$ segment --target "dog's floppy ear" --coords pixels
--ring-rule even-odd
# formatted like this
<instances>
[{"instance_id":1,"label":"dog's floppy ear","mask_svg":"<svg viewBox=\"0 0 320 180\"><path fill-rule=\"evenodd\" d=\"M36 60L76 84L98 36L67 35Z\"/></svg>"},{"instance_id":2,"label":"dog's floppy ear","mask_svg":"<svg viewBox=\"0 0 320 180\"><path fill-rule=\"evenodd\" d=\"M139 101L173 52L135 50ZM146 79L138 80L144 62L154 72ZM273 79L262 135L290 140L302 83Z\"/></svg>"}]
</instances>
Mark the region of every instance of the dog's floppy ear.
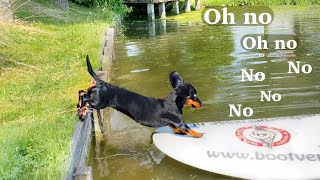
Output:
<instances>
[{"instance_id":1,"label":"dog's floppy ear","mask_svg":"<svg viewBox=\"0 0 320 180\"><path fill-rule=\"evenodd\" d=\"M172 87L175 88L181 85L182 83L183 85L183 82L182 77L177 73L179 72L174 71L172 72L171 72L169 77Z\"/></svg>"}]
</instances>

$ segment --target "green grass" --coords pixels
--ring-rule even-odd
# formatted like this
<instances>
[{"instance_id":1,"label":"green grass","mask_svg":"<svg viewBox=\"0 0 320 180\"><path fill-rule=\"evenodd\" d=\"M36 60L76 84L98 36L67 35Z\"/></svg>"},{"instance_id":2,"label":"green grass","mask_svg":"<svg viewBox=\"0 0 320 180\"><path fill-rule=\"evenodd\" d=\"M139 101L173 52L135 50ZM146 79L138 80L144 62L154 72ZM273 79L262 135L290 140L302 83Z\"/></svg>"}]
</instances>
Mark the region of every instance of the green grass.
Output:
<instances>
[{"instance_id":1,"label":"green grass","mask_svg":"<svg viewBox=\"0 0 320 180\"><path fill-rule=\"evenodd\" d=\"M201 6L205 7L224 6L234 6L255 5L274 6L289 5L308 6L312 5L313 6L317 6L317 8L320 4L320 0L267 0L269 1L263 0L201 0ZM201 21L201 10L197 11L192 11L189 13L182 13L178 15L173 15L173 14L168 16L167 19L172 20L178 21L199 22ZM195 9L194 8L195 1L191 1L191 9ZM180 2L181 6L183 6L184 2L182 2L184 1Z\"/></svg>"},{"instance_id":2,"label":"green grass","mask_svg":"<svg viewBox=\"0 0 320 180\"><path fill-rule=\"evenodd\" d=\"M182 13L178 15L171 15L167 16L167 19L175 21L188 22L202 22L201 15L203 9L196 11L192 11L188 13ZM308 10L311 8L320 8L320 0L318 4L310 5L311 4L302 5L289 5L291 6L285 5L270 5L269 7L273 10L281 10L282 7L285 7L286 11L289 8L303 10ZM207 0L202 3L206 4L211 0ZM218 2L218 0L215 0L215 2Z\"/></svg>"},{"instance_id":3,"label":"green grass","mask_svg":"<svg viewBox=\"0 0 320 180\"><path fill-rule=\"evenodd\" d=\"M88 9L72 5L70 9L72 13L56 8L50 4L33 1L18 9L15 15L22 20L28 20L33 22L20 22L8 23L0 22L0 109L0 179L59 179L63 177L68 163L67 158L69 151L70 141L74 126L77 120L75 116L77 97L77 91L86 87L90 79L86 70L85 57L88 53L93 60L97 60L102 43L103 33L108 26L108 22L101 21L108 19L111 15L100 14L98 9ZM37 5L46 10L53 9L56 13L48 13L40 17L30 16L37 13ZM60 17L68 17L66 21ZM60 12L64 16L57 16Z\"/></svg>"},{"instance_id":4,"label":"green grass","mask_svg":"<svg viewBox=\"0 0 320 180\"><path fill-rule=\"evenodd\" d=\"M199 11L192 11L188 13L182 13L178 15L173 15L167 16L167 19L176 21L195 22L199 22L203 21L201 19L201 10L197 10Z\"/></svg>"},{"instance_id":5,"label":"green grass","mask_svg":"<svg viewBox=\"0 0 320 180\"><path fill-rule=\"evenodd\" d=\"M13 0L15 8L15 14L20 20L32 22L37 21L35 22L40 22L48 24L74 23L94 21L98 20L108 21L112 18L114 13L106 8L100 7L102 8L85 8L75 4L71 3L69 9L65 10L55 7L55 5L45 0Z\"/></svg>"}]
</instances>

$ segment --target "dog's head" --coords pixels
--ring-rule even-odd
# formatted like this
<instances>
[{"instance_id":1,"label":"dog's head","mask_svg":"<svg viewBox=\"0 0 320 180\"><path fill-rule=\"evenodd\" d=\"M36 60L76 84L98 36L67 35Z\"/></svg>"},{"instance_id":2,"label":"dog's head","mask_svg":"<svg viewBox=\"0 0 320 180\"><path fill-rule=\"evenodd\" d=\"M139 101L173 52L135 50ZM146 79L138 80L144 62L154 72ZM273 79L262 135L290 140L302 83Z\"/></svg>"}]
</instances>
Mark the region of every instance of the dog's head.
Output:
<instances>
[{"instance_id":1,"label":"dog's head","mask_svg":"<svg viewBox=\"0 0 320 180\"><path fill-rule=\"evenodd\" d=\"M176 103L179 105L183 105L192 107L193 108L202 108L202 103L198 97L197 94L197 92L194 86L188 83L184 83L181 76L175 71L171 72L169 77L172 86L177 95Z\"/></svg>"}]
</instances>

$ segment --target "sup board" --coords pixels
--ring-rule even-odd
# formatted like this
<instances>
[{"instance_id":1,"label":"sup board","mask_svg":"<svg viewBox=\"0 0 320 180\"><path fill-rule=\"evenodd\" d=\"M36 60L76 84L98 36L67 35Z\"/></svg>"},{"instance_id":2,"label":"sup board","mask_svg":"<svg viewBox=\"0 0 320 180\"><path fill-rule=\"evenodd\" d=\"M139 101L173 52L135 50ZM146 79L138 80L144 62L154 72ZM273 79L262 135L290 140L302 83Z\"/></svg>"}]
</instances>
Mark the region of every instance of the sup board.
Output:
<instances>
[{"instance_id":1,"label":"sup board","mask_svg":"<svg viewBox=\"0 0 320 180\"><path fill-rule=\"evenodd\" d=\"M193 130L204 134L202 138L195 138L185 135L181 135L173 134L169 127L158 128L153 136L153 141L157 148L169 156L176 160L194 167L208 171L225 175L248 179L320 179L320 114L314 115L275 118L247 120L211 122L188 124Z\"/></svg>"}]
</instances>

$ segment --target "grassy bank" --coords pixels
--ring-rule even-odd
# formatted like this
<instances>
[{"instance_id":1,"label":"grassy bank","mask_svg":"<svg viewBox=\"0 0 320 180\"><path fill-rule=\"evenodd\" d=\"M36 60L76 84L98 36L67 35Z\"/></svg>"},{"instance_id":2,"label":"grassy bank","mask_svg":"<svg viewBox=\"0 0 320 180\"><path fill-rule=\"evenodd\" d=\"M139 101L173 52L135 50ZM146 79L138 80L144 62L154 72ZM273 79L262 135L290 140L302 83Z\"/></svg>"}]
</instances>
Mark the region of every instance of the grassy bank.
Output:
<instances>
[{"instance_id":1,"label":"grassy bank","mask_svg":"<svg viewBox=\"0 0 320 180\"><path fill-rule=\"evenodd\" d=\"M202 10L197 10L199 11L192 11L188 13L182 13L178 15L172 15L167 17L167 19L176 21L187 22L202 22L201 16ZM311 9L318 8L319 10L320 6L320 0L319 0L319 4L309 5L299 6L301 5L296 6L296 5L289 6L285 5L274 5L268 6L273 10L281 10L282 7L285 7L285 9L289 9L287 8L289 7L293 9L305 10L307 11ZM204 4L206 2L205 0Z\"/></svg>"},{"instance_id":2,"label":"grassy bank","mask_svg":"<svg viewBox=\"0 0 320 180\"><path fill-rule=\"evenodd\" d=\"M19 7L23 3L15 1L17 8L15 14L19 20L27 20L33 22L18 22L10 23L0 22L0 81L1 85L0 92L0 178L9 179L58 179L64 176L72 131L77 120L75 116L77 96L77 90L86 87L90 78L85 69L85 55L89 54L94 60L98 58L102 42L103 33L109 24L103 20L109 19L112 15L106 14L100 9L88 9L71 4L69 11L62 10L44 1L31 1Z\"/></svg>"}]
</instances>

